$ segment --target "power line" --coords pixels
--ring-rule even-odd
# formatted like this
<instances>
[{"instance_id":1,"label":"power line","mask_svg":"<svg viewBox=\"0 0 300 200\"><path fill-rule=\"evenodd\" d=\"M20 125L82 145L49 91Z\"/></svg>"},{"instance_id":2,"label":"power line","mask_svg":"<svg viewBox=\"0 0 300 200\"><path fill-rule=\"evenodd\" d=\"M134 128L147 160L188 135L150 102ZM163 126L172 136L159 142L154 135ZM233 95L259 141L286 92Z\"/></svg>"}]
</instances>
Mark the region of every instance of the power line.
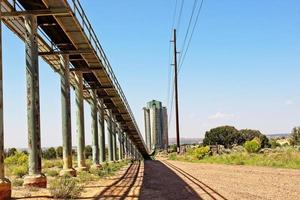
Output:
<instances>
[{"instance_id":1,"label":"power line","mask_svg":"<svg viewBox=\"0 0 300 200\"><path fill-rule=\"evenodd\" d=\"M198 1L199 0L194 0L194 2L191 15L189 21L186 33L184 39L181 50L181 52L183 52L185 47L188 36L189 35L190 29L194 15L196 7L197 7ZM181 54L179 59L179 63L180 63L182 58L182 54Z\"/></svg>"},{"instance_id":2,"label":"power line","mask_svg":"<svg viewBox=\"0 0 300 200\"><path fill-rule=\"evenodd\" d=\"M177 26L178 27L173 27L174 30L176 28L178 33L179 31L180 25L182 13L184 5L184 1L186 0L182 0L181 3L181 5L178 18L177 22Z\"/></svg>"},{"instance_id":3,"label":"power line","mask_svg":"<svg viewBox=\"0 0 300 200\"><path fill-rule=\"evenodd\" d=\"M198 11L195 22L193 26L192 30L187 46L186 50L184 52L183 57L180 57L181 58L179 62L180 63L179 66L179 71L180 71L183 64L189 48L194 32L199 18L203 5L204 0L202 0L199 8ZM182 54L180 55L182 56Z\"/></svg>"}]
</instances>

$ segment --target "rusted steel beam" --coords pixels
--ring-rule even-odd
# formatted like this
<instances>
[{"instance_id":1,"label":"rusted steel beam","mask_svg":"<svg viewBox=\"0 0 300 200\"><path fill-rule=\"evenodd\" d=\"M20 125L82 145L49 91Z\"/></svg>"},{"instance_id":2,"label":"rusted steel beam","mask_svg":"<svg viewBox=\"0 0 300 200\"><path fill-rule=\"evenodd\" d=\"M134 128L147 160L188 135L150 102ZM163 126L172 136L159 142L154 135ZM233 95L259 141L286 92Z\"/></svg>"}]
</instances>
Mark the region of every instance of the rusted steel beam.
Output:
<instances>
[{"instance_id":1,"label":"rusted steel beam","mask_svg":"<svg viewBox=\"0 0 300 200\"><path fill-rule=\"evenodd\" d=\"M70 92L70 87L69 66L69 57L68 55L65 55L61 56L61 95L62 117L62 127L63 149L63 170L59 173L62 175L67 175L76 176L76 172L73 168L72 163L72 149L71 118L71 113Z\"/></svg>"},{"instance_id":2,"label":"rusted steel beam","mask_svg":"<svg viewBox=\"0 0 300 200\"><path fill-rule=\"evenodd\" d=\"M69 9L63 8L55 8L51 9L34 10L20 11L4 12L0 13L2 14L2 18L19 17L23 17L27 15L38 16L49 16L54 15L52 16L63 15L69 15L72 13Z\"/></svg>"},{"instance_id":3,"label":"rusted steel beam","mask_svg":"<svg viewBox=\"0 0 300 200\"><path fill-rule=\"evenodd\" d=\"M92 125L91 123L92 137L92 153L93 165L95 166L99 165L99 151L98 134L98 115L96 93L94 90L92 93L91 110L91 119Z\"/></svg>"},{"instance_id":4,"label":"rusted steel beam","mask_svg":"<svg viewBox=\"0 0 300 200\"><path fill-rule=\"evenodd\" d=\"M83 78L82 73L77 73L76 76L76 84L75 88L76 102L76 109L77 123L76 121L77 127L77 152L78 168L79 172L81 170L86 170L85 153L85 139L84 120L84 113L83 94Z\"/></svg>"},{"instance_id":5,"label":"rusted steel beam","mask_svg":"<svg viewBox=\"0 0 300 200\"><path fill-rule=\"evenodd\" d=\"M37 53L41 56L50 55L65 55L63 54L72 55L88 54L94 53L95 52L91 49L79 49L77 50L71 50L59 51L55 51L41 52Z\"/></svg>"},{"instance_id":6,"label":"rusted steel beam","mask_svg":"<svg viewBox=\"0 0 300 200\"><path fill-rule=\"evenodd\" d=\"M26 63L26 70L27 92L27 109L28 131L28 139L29 161L29 176L25 177L24 182L24 186L29 186L46 187L46 177L42 174L41 165L41 148L40 125L40 110L39 87L39 70L38 59L37 26L37 20L36 16L30 15L25 15L25 41Z\"/></svg>"},{"instance_id":7,"label":"rusted steel beam","mask_svg":"<svg viewBox=\"0 0 300 200\"><path fill-rule=\"evenodd\" d=\"M98 131L99 139L99 145L100 163L102 163L106 161L105 146L105 131L104 116L103 102L104 101L100 100L100 105L98 109L99 111L99 133Z\"/></svg>"}]
</instances>

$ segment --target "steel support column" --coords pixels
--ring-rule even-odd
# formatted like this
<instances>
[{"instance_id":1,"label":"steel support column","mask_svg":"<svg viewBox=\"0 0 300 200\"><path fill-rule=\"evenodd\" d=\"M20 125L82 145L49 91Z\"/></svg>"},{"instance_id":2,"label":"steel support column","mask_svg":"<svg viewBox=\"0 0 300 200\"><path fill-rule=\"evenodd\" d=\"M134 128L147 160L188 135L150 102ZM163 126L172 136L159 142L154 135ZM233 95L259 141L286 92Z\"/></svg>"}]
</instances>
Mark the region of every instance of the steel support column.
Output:
<instances>
[{"instance_id":1,"label":"steel support column","mask_svg":"<svg viewBox=\"0 0 300 200\"><path fill-rule=\"evenodd\" d=\"M69 67L69 56L67 55L61 55L61 95L62 117L62 127L63 149L63 169L60 173L60 175L67 175L76 176L76 172L72 165L72 144L71 123L71 113L70 92L70 88Z\"/></svg>"},{"instance_id":2,"label":"steel support column","mask_svg":"<svg viewBox=\"0 0 300 200\"><path fill-rule=\"evenodd\" d=\"M77 151L78 169L79 171L83 170L87 170L85 159L85 139L84 120L84 112L83 93L83 77L81 72L76 73L76 85L75 89L76 97L76 109L77 123L76 121L77 127Z\"/></svg>"},{"instance_id":3,"label":"steel support column","mask_svg":"<svg viewBox=\"0 0 300 200\"><path fill-rule=\"evenodd\" d=\"M0 199L7 200L11 199L11 183L6 177L5 179L4 164L4 128L3 109L3 73L2 54L2 29L1 12L0 14ZM0 11L1 9L1 4L0 6Z\"/></svg>"},{"instance_id":4,"label":"steel support column","mask_svg":"<svg viewBox=\"0 0 300 200\"><path fill-rule=\"evenodd\" d=\"M122 134L120 129L119 126L117 130L119 130L117 132L119 145L118 152L118 160L122 160L123 159L122 156L122 149L121 134Z\"/></svg>"},{"instance_id":5,"label":"steel support column","mask_svg":"<svg viewBox=\"0 0 300 200\"><path fill-rule=\"evenodd\" d=\"M94 167L100 167L99 162L99 151L98 134L98 113L97 104L96 91L92 91L91 109L91 113L92 127L91 126L92 134L92 155L93 163Z\"/></svg>"},{"instance_id":6,"label":"steel support column","mask_svg":"<svg viewBox=\"0 0 300 200\"><path fill-rule=\"evenodd\" d=\"M29 162L29 176L26 176L24 180L24 186L46 187L47 182L46 177L42 174L41 165L41 150L40 127L40 110L39 87L39 69L38 62L37 23L37 17L33 15L24 15L25 29L25 42L26 64L26 70L27 92L27 109L28 131L28 140Z\"/></svg>"},{"instance_id":7,"label":"steel support column","mask_svg":"<svg viewBox=\"0 0 300 200\"><path fill-rule=\"evenodd\" d=\"M117 130L115 118L113 118L113 125L112 129L113 127L112 131L113 129L112 134L112 141L113 149L112 147L113 151L113 161L116 161L117 159L117 150L116 135Z\"/></svg>"},{"instance_id":8,"label":"steel support column","mask_svg":"<svg viewBox=\"0 0 300 200\"><path fill-rule=\"evenodd\" d=\"M113 153L113 126L112 117L111 110L108 110L107 122L108 136L108 161L110 161L110 162L114 160Z\"/></svg>"},{"instance_id":9,"label":"steel support column","mask_svg":"<svg viewBox=\"0 0 300 200\"><path fill-rule=\"evenodd\" d=\"M100 163L102 163L106 161L105 144L105 127L104 120L105 116L104 115L103 101L101 100L100 100L100 105L98 111L99 109L99 134L99 143Z\"/></svg>"}]
</instances>

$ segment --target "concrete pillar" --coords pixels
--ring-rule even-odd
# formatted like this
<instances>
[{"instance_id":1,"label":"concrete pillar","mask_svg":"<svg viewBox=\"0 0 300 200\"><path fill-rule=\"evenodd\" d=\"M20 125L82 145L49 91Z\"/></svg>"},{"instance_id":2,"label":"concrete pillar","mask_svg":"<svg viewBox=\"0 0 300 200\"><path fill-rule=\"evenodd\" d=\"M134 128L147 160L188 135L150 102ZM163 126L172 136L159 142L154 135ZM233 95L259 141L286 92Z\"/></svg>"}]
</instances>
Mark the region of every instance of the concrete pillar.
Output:
<instances>
[{"instance_id":1,"label":"concrete pillar","mask_svg":"<svg viewBox=\"0 0 300 200\"><path fill-rule=\"evenodd\" d=\"M146 108L144 108L144 113L145 129L145 134L146 144L149 150L150 152L151 150L151 130L150 115L150 110Z\"/></svg>"},{"instance_id":2,"label":"concrete pillar","mask_svg":"<svg viewBox=\"0 0 300 200\"><path fill-rule=\"evenodd\" d=\"M7 200L11 199L11 183L6 177L5 179L4 164L4 128L3 109L3 78L2 49L2 30L1 11L0 13L0 199ZM1 4L0 6L0 11L1 9Z\"/></svg>"},{"instance_id":3,"label":"concrete pillar","mask_svg":"<svg viewBox=\"0 0 300 200\"><path fill-rule=\"evenodd\" d=\"M92 128L91 126L92 134L92 152L93 166L97 168L101 167L99 163L99 153L98 128L98 111L97 106L96 91L93 91L92 94L91 108L91 112Z\"/></svg>"},{"instance_id":4,"label":"concrete pillar","mask_svg":"<svg viewBox=\"0 0 300 200\"><path fill-rule=\"evenodd\" d=\"M99 113L99 143L100 163L102 163L106 161L105 146L105 126L104 121L105 116L104 115L103 100L100 100Z\"/></svg>"},{"instance_id":5,"label":"concrete pillar","mask_svg":"<svg viewBox=\"0 0 300 200\"><path fill-rule=\"evenodd\" d=\"M76 172L72 165L72 144L71 123L71 110L70 95L69 64L69 57L68 55L65 55L61 56L61 95L62 117L62 124L63 156L63 169L60 173L60 175L67 175L76 176Z\"/></svg>"},{"instance_id":6,"label":"concrete pillar","mask_svg":"<svg viewBox=\"0 0 300 200\"><path fill-rule=\"evenodd\" d=\"M40 127L40 111L39 88L39 77L38 54L37 31L37 20L36 16L32 15L27 15L24 17L25 27L25 42L26 64L27 95L27 109L28 131L28 140L29 162L29 175L24 178L24 186L46 187L47 183L47 179L41 172L41 150Z\"/></svg>"},{"instance_id":7,"label":"concrete pillar","mask_svg":"<svg viewBox=\"0 0 300 200\"><path fill-rule=\"evenodd\" d=\"M116 122L114 118L113 123L113 125L112 129L113 127L112 131L113 129L112 133L112 137L113 153L113 161L116 161L117 159L117 150L116 135L116 129L117 131Z\"/></svg>"},{"instance_id":8,"label":"concrete pillar","mask_svg":"<svg viewBox=\"0 0 300 200\"><path fill-rule=\"evenodd\" d=\"M108 110L107 122L108 138L108 161L110 161L110 162L114 160L113 153L113 129L112 131L113 127L113 124L112 119L111 110Z\"/></svg>"},{"instance_id":9,"label":"concrete pillar","mask_svg":"<svg viewBox=\"0 0 300 200\"><path fill-rule=\"evenodd\" d=\"M77 127L77 160L78 164L77 169L78 171L87 170L85 159L85 139L84 120L84 111L83 92L83 77L81 72L78 72L76 76L76 84L75 88L76 102L76 115L77 119L76 123Z\"/></svg>"}]
</instances>

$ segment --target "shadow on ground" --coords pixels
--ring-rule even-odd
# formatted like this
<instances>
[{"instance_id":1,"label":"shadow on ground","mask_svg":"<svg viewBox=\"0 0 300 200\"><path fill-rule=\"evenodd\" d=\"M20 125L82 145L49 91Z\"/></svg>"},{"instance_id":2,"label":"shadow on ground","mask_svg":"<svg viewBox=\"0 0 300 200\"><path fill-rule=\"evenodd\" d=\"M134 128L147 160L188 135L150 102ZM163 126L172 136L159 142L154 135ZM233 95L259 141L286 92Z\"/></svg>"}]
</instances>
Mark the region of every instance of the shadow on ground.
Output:
<instances>
[{"instance_id":1,"label":"shadow on ground","mask_svg":"<svg viewBox=\"0 0 300 200\"><path fill-rule=\"evenodd\" d=\"M188 185L188 184L169 168L161 162L153 160L154 161L145 161L144 172L144 179L141 187L139 199L144 200L151 200L155 199L168 200L184 200L182 199L197 200L202 199L195 191L195 190Z\"/></svg>"}]
</instances>

